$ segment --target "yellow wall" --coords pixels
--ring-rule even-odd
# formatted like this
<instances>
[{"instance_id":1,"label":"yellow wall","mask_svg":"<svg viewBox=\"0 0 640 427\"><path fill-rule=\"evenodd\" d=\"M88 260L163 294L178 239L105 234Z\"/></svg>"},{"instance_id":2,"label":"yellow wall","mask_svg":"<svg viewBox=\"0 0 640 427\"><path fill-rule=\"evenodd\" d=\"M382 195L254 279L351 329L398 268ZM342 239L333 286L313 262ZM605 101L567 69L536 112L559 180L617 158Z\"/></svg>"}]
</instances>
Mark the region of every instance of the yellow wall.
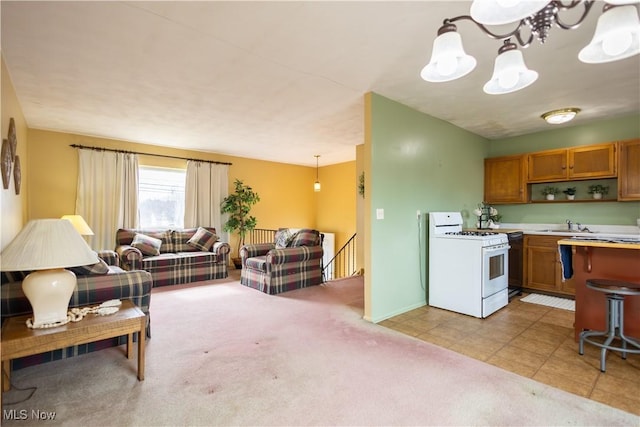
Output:
<instances>
[{"instance_id":1,"label":"yellow wall","mask_svg":"<svg viewBox=\"0 0 640 427\"><path fill-rule=\"evenodd\" d=\"M229 173L230 191L236 178L251 186L261 196L261 201L253 207L252 214L258 219L258 228L275 229L282 227L311 227L350 236L355 230L355 216L354 185L344 184L353 182L355 162L321 168L322 192L316 193L312 189L315 178L315 168L249 159L202 152L175 149L79 135L31 129L29 135L29 158L31 190L29 194L28 219L56 217L74 212L78 169L77 149L71 148L70 144L120 149L157 154L219 161L232 163ZM186 161L152 156L140 156L139 163L143 165L182 168L186 168ZM232 236L231 243L236 243Z\"/></svg>"},{"instance_id":2,"label":"yellow wall","mask_svg":"<svg viewBox=\"0 0 640 427\"><path fill-rule=\"evenodd\" d=\"M340 249L356 231L356 197L357 191L355 169L355 161L320 168L319 177L321 184L321 192L315 193L317 205L316 209L317 215L316 228L321 231L335 234L335 252Z\"/></svg>"},{"instance_id":3,"label":"yellow wall","mask_svg":"<svg viewBox=\"0 0 640 427\"><path fill-rule=\"evenodd\" d=\"M0 248L4 249L18 233L26 222L27 218L28 170L28 129L12 83L3 58L1 62L1 129L2 139L7 139L10 118L13 118L16 127L17 143L17 154L20 160L22 177L19 196L15 192L15 183L12 172L7 190L0 186L0 208L1 212L0 243Z\"/></svg>"}]
</instances>

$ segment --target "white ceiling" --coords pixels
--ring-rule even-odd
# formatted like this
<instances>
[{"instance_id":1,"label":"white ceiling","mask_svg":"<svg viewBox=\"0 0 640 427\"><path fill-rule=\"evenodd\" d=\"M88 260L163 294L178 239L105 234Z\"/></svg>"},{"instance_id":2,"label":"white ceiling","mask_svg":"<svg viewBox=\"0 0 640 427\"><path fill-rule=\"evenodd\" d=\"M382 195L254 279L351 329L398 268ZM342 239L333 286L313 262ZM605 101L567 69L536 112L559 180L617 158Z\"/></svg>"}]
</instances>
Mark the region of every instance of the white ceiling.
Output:
<instances>
[{"instance_id":1,"label":"white ceiling","mask_svg":"<svg viewBox=\"0 0 640 427\"><path fill-rule=\"evenodd\" d=\"M580 28L569 32L555 27L544 47L537 42L523 51L527 65L541 74L537 82L522 91L500 96L485 95L481 87L490 78L500 41L486 37L468 20L457 24L467 52L479 60L475 72L455 82L435 84L420 80L419 73L430 57L433 39L444 18L468 14L470 2L404 2L396 1L356 2L188 2L184 1L136 2L15 2L1 1L1 50L29 127L304 165L315 166L314 154L320 154L320 166L355 160L355 146L363 143L364 94L370 90L492 140L550 129L539 115L551 109L575 106L584 110L568 127L606 118L640 114L640 56L608 64L590 65L578 62L577 52L590 41L603 5L600 1Z\"/></svg>"}]
</instances>

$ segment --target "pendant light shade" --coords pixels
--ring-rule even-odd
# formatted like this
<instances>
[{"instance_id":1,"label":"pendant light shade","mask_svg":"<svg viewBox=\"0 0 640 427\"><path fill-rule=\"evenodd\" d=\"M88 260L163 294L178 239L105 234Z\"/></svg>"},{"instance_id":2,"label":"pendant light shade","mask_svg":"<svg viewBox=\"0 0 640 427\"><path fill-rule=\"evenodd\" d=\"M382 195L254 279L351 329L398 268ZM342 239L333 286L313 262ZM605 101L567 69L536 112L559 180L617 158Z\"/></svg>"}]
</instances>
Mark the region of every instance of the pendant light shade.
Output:
<instances>
[{"instance_id":1,"label":"pendant light shade","mask_svg":"<svg viewBox=\"0 0 640 427\"><path fill-rule=\"evenodd\" d=\"M522 89L530 85L538 79L538 73L527 68L524 62L522 53L516 49L515 44L511 43L507 40L504 46L500 49L495 61L494 71L491 79L483 87L484 92L488 94L504 94L514 92Z\"/></svg>"},{"instance_id":2,"label":"pendant light shade","mask_svg":"<svg viewBox=\"0 0 640 427\"><path fill-rule=\"evenodd\" d=\"M471 17L476 21L482 24L489 25L501 25L519 21L529 16L533 15L549 3L549 0L474 0L471 6L470 11Z\"/></svg>"},{"instance_id":3,"label":"pendant light shade","mask_svg":"<svg viewBox=\"0 0 640 427\"><path fill-rule=\"evenodd\" d=\"M589 44L581 50L578 56L581 61L587 63L605 63L627 58L640 53L640 20L635 6L630 5L610 8L599 17L593 38Z\"/></svg>"},{"instance_id":4,"label":"pendant light shade","mask_svg":"<svg viewBox=\"0 0 640 427\"><path fill-rule=\"evenodd\" d=\"M315 155L316 159L316 180L313 187L315 192L320 192L321 190L321 185L319 181L319 171L318 160L320 156L321 155Z\"/></svg>"},{"instance_id":5,"label":"pendant light shade","mask_svg":"<svg viewBox=\"0 0 640 427\"><path fill-rule=\"evenodd\" d=\"M445 29L433 42L433 48L431 60L422 70L420 75L425 81L436 82L444 82L454 80L464 76L472 71L475 67L477 62L475 58L466 54L463 48L461 37L455 30L455 25L448 25L449 29Z\"/></svg>"}]
</instances>

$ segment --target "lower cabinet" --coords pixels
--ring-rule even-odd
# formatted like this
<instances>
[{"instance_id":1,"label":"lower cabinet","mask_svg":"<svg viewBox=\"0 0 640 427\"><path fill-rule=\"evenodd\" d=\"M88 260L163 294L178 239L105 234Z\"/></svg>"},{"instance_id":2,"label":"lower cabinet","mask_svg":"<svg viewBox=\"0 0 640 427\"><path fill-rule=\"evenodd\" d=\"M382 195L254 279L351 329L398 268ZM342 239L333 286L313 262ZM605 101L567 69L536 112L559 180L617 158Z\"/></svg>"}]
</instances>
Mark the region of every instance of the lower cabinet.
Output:
<instances>
[{"instance_id":1,"label":"lower cabinet","mask_svg":"<svg viewBox=\"0 0 640 427\"><path fill-rule=\"evenodd\" d=\"M525 254L524 261L525 265L524 272L524 283L523 287L529 290L534 291L538 290L547 293L567 295L575 295L575 287L572 279L562 280L562 266L560 259L557 242L567 237L563 236L526 235L524 242L524 248Z\"/></svg>"}]
</instances>

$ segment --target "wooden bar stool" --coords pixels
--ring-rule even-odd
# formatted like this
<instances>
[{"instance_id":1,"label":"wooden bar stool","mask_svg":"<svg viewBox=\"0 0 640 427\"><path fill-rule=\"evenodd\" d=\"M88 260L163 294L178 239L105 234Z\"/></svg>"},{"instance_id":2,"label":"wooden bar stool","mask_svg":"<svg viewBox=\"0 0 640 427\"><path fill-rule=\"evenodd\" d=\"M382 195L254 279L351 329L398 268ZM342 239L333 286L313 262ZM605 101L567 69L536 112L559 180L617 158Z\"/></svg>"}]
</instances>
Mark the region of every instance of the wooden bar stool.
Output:
<instances>
[{"instance_id":1,"label":"wooden bar stool","mask_svg":"<svg viewBox=\"0 0 640 427\"><path fill-rule=\"evenodd\" d=\"M636 284L617 280L597 279L586 280L586 286L591 289L606 293L607 302L606 315L606 321L607 325L605 331L593 331L585 330L580 333L579 348L579 354L584 355L584 341L601 348L600 367L601 372L605 372L606 368L605 364L606 354L606 350L620 351L623 359L626 359L627 353L640 354L640 341L624 335L624 296L640 296L640 284ZM591 337L607 337L603 343L592 340ZM620 346L612 345L614 339L620 339ZM629 345L636 348L628 348Z\"/></svg>"}]
</instances>

